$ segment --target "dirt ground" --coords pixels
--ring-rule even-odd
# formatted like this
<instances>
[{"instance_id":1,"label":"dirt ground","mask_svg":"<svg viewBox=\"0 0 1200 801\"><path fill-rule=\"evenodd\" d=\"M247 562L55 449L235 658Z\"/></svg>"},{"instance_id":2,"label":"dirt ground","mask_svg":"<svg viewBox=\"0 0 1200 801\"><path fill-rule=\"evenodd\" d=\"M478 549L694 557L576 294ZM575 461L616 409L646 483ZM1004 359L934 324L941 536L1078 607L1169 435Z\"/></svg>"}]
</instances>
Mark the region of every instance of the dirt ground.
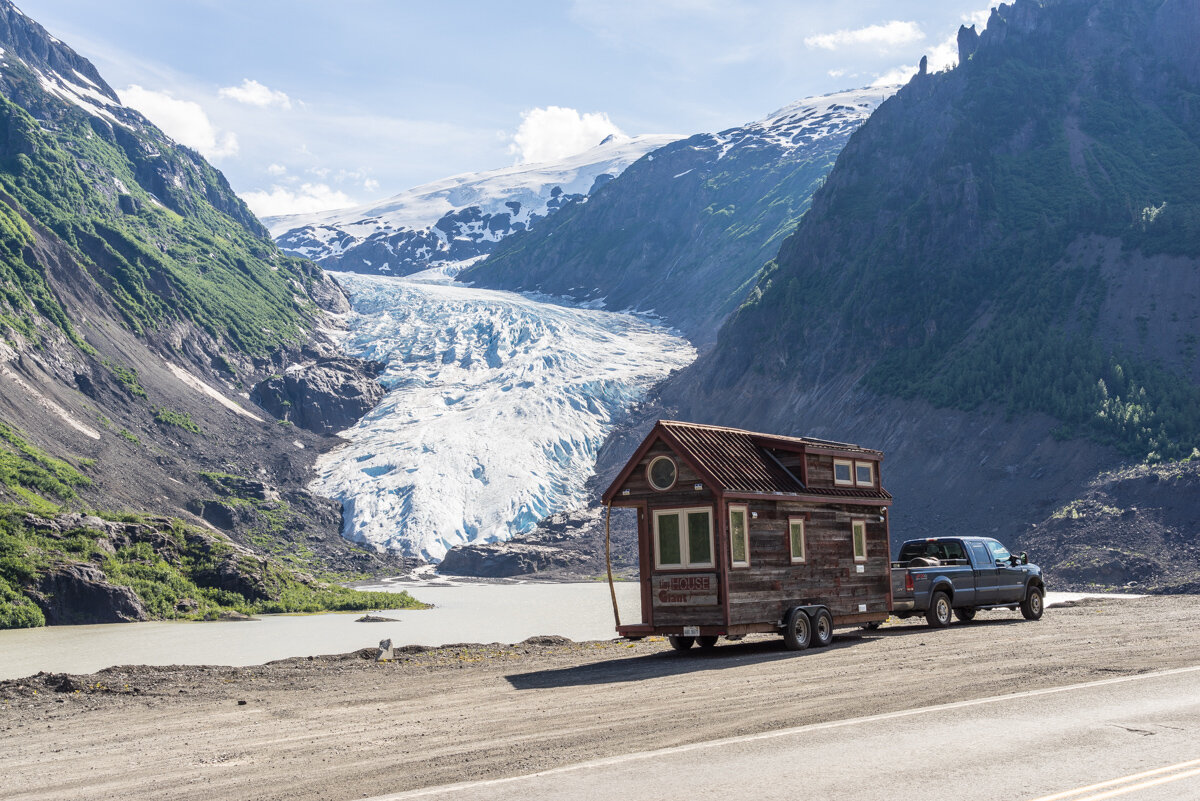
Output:
<instances>
[{"instance_id":1,"label":"dirt ground","mask_svg":"<svg viewBox=\"0 0 1200 801\"><path fill-rule=\"evenodd\" d=\"M1200 653L1200 596L1158 596L1132 600L1088 600L1048 610L1038 623L1008 611L982 612L975 622L932 631L922 621L892 622L877 631L841 630L830 648L787 653L776 636L721 644L711 652L674 653L662 639L582 643L529 641L518 645L463 645L399 654L394 662L377 663L361 654L285 660L258 667L117 667L89 676L40 675L0 684L0 799L93 799L350 799L457 781L526 773L583 760L779 728L1190 665Z\"/></svg>"}]
</instances>

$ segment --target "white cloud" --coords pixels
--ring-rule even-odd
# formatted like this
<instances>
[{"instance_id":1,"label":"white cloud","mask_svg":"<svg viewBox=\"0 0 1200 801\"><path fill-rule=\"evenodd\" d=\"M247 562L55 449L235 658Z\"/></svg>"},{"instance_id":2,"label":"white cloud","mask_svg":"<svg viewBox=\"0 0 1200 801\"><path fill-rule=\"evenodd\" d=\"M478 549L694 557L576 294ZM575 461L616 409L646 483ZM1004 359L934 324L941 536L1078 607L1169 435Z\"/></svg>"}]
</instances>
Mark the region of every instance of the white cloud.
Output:
<instances>
[{"instance_id":1,"label":"white cloud","mask_svg":"<svg viewBox=\"0 0 1200 801\"><path fill-rule=\"evenodd\" d=\"M906 84L918 70L917 66L900 66L886 72L878 76L870 85L873 87L883 87Z\"/></svg>"},{"instance_id":2,"label":"white cloud","mask_svg":"<svg viewBox=\"0 0 1200 801\"><path fill-rule=\"evenodd\" d=\"M542 107L522 113L522 121L509 146L509 152L518 156L519 163L536 163L564 158L596 146L606 137L613 134L623 135L622 131L611 121L606 113L598 112L581 114L575 109L556 106Z\"/></svg>"},{"instance_id":3,"label":"white cloud","mask_svg":"<svg viewBox=\"0 0 1200 801\"><path fill-rule=\"evenodd\" d=\"M219 89L219 96L245 104L260 107L278 106L284 109L291 109L291 100L287 94L281 91L271 89L256 80L245 78L240 86L223 87Z\"/></svg>"},{"instance_id":4,"label":"white cloud","mask_svg":"<svg viewBox=\"0 0 1200 801\"><path fill-rule=\"evenodd\" d=\"M339 190L334 190L326 184L316 183L304 183L296 190L274 184L269 192L260 190L242 193L241 197L256 215L265 217L289 214L314 212L345 207L353 204L353 199Z\"/></svg>"},{"instance_id":5,"label":"white cloud","mask_svg":"<svg viewBox=\"0 0 1200 801\"><path fill-rule=\"evenodd\" d=\"M369 178L364 180L362 185L367 191L374 192L378 190L380 186L379 182L374 179Z\"/></svg>"},{"instance_id":6,"label":"white cloud","mask_svg":"<svg viewBox=\"0 0 1200 801\"><path fill-rule=\"evenodd\" d=\"M833 33L809 36L804 39L805 45L811 48L834 50L849 46L871 46L881 48L888 48L915 43L924 39L924 34L915 22L894 20L883 24L871 25L864 28L839 30Z\"/></svg>"},{"instance_id":7,"label":"white cloud","mask_svg":"<svg viewBox=\"0 0 1200 801\"><path fill-rule=\"evenodd\" d=\"M214 126L201 106L196 102L176 99L169 92L148 90L134 83L120 93L123 103L140 111L166 134L182 144L197 150L207 158L216 159L237 154L239 148L236 134L229 132L221 132Z\"/></svg>"},{"instance_id":8,"label":"white cloud","mask_svg":"<svg viewBox=\"0 0 1200 801\"><path fill-rule=\"evenodd\" d=\"M843 77L846 73L846 70L842 69L832 69L827 73L830 77L837 78Z\"/></svg>"},{"instance_id":9,"label":"white cloud","mask_svg":"<svg viewBox=\"0 0 1200 801\"><path fill-rule=\"evenodd\" d=\"M286 166L276 163L272 163L267 168L268 173L273 176L281 176L286 174L288 170Z\"/></svg>"}]
</instances>

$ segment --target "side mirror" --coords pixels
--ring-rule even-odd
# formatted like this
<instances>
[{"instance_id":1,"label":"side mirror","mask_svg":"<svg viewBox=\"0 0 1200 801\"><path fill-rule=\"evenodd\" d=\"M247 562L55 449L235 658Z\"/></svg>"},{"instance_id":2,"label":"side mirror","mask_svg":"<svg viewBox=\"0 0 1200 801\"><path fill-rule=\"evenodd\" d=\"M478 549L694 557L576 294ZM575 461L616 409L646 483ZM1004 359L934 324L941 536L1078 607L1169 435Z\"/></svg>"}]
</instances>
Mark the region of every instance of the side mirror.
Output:
<instances>
[{"instance_id":1,"label":"side mirror","mask_svg":"<svg viewBox=\"0 0 1200 801\"><path fill-rule=\"evenodd\" d=\"M1028 564L1028 557L1027 552L1021 552L1021 564L1026 565Z\"/></svg>"}]
</instances>

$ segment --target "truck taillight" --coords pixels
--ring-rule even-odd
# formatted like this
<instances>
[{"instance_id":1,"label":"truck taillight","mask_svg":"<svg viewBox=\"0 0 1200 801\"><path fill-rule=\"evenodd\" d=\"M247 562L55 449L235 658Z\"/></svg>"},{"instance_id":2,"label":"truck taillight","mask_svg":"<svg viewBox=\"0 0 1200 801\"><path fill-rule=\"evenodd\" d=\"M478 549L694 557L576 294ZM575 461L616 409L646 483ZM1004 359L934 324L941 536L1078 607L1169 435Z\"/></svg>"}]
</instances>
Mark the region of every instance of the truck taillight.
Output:
<instances>
[{"instance_id":1,"label":"truck taillight","mask_svg":"<svg viewBox=\"0 0 1200 801\"><path fill-rule=\"evenodd\" d=\"M913 577L911 573L906 573L905 584L905 590L908 592L914 592L914 584Z\"/></svg>"}]
</instances>

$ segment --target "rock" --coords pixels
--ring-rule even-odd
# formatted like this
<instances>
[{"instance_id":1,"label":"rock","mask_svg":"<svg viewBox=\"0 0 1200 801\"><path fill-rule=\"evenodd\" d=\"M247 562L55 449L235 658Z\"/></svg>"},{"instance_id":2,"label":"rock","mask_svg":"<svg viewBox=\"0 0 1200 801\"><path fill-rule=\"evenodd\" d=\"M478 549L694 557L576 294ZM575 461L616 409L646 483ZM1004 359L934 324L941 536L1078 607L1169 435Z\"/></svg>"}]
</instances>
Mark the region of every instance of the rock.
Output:
<instances>
[{"instance_id":1,"label":"rock","mask_svg":"<svg viewBox=\"0 0 1200 801\"><path fill-rule=\"evenodd\" d=\"M196 573L194 580L202 586L238 593L250 601L265 600L271 597L261 578L250 574L240 561L238 554L231 554L222 561L219 566ZM242 559L253 559L243 555Z\"/></svg>"},{"instance_id":2,"label":"rock","mask_svg":"<svg viewBox=\"0 0 1200 801\"><path fill-rule=\"evenodd\" d=\"M565 637L554 635L538 635L527 638L517 645L530 646L560 646L573 644L572 640Z\"/></svg>"},{"instance_id":3,"label":"rock","mask_svg":"<svg viewBox=\"0 0 1200 801\"><path fill-rule=\"evenodd\" d=\"M400 622L395 619L378 615L368 614L355 620L357 622Z\"/></svg>"},{"instance_id":4,"label":"rock","mask_svg":"<svg viewBox=\"0 0 1200 801\"><path fill-rule=\"evenodd\" d=\"M54 567L40 578L37 591L30 594L42 609L47 625L87 624L142 621L150 619L137 595L131 588L109 584L100 568L87 564L73 564Z\"/></svg>"},{"instance_id":5,"label":"rock","mask_svg":"<svg viewBox=\"0 0 1200 801\"><path fill-rule=\"evenodd\" d=\"M528 574L552 568L564 568L574 565L574 559L563 550L549 545L515 542L458 545L448 552L438 567L439 574L497 578Z\"/></svg>"},{"instance_id":6,"label":"rock","mask_svg":"<svg viewBox=\"0 0 1200 801\"><path fill-rule=\"evenodd\" d=\"M969 27L961 25L957 35L957 43L959 59L959 64L965 64L975 52L979 45L979 36L973 24Z\"/></svg>"},{"instance_id":7,"label":"rock","mask_svg":"<svg viewBox=\"0 0 1200 801\"><path fill-rule=\"evenodd\" d=\"M381 641L380 640L378 652L376 655L376 661L390 661L393 657L393 649L391 639L386 639Z\"/></svg>"},{"instance_id":8,"label":"rock","mask_svg":"<svg viewBox=\"0 0 1200 801\"><path fill-rule=\"evenodd\" d=\"M382 372L383 364L342 357L323 357L298 368L289 368L285 374L272 376L256 385L250 395L251 399L271 415L316 433L331 434L348 428L379 403L386 391L375 379Z\"/></svg>"}]
</instances>

